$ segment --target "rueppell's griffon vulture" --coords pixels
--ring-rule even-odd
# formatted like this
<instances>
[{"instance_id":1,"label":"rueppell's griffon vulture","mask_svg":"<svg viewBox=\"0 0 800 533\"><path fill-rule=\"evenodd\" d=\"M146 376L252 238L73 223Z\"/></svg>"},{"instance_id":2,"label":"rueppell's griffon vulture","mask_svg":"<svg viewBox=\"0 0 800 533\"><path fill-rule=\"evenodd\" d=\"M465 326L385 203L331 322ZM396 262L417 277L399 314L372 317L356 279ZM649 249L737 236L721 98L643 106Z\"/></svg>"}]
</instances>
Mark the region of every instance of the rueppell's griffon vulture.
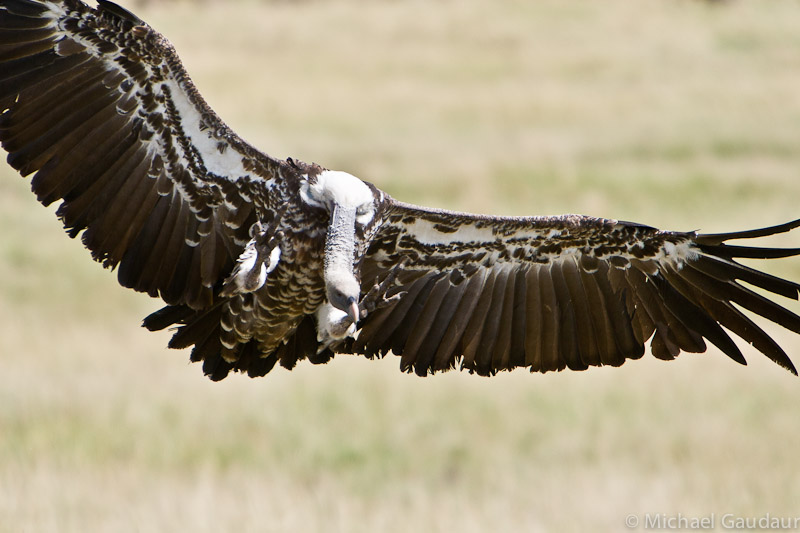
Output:
<instances>
[{"instance_id":1,"label":"rueppell's griffon vulture","mask_svg":"<svg viewBox=\"0 0 800 533\"><path fill-rule=\"evenodd\" d=\"M704 352L707 340L740 364L746 362L728 332L738 335L776 363L797 374L786 352L742 311L746 310L799 333L800 318L764 294L797 299L800 285L740 264L739 258L771 259L799 255L800 250L750 246L748 241L797 228L799 221L756 230L717 234L663 231L639 224L575 215L551 217L491 217L426 208L397 201L371 184L349 174L292 159L278 160L246 143L211 110L193 85L170 42L129 11L103 0L93 9L77 0L4 0L0 5L0 137L11 167L32 179L32 189L42 204L60 203L57 212L71 238L79 236L96 261L117 271L120 284L162 299L167 305L143 321L151 331L177 326L169 346L192 349L191 356L214 381L234 370L261 377L277 363L290 369L302 358L321 364L340 352L376 357L392 352L400 357L401 368L421 375L457 367L484 375L521 366L539 372L620 364L642 356L648 339L655 358L673 360L681 351Z\"/></svg>"}]
</instances>

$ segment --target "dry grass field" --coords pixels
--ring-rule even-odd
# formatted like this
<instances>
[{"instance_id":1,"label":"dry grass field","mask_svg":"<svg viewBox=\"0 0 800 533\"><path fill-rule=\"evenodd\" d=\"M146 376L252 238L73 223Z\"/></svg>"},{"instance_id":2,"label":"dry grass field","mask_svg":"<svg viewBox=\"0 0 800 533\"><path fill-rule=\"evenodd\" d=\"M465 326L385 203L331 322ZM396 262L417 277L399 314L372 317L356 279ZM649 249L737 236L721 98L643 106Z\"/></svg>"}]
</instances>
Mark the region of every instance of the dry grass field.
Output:
<instances>
[{"instance_id":1,"label":"dry grass field","mask_svg":"<svg viewBox=\"0 0 800 533\"><path fill-rule=\"evenodd\" d=\"M632 513L643 530L645 515L718 516L775 516L800 516L800 381L748 348L749 367L739 366L715 350L666 363L647 357L619 368L541 375L520 371L487 379L455 372L423 379L399 373L394 357L376 363L342 355L326 366L303 365L253 380L238 375L213 384L182 353L165 349L169 333L150 334L137 325L159 302L117 287L114 275L92 262L87 251L64 235L52 209L43 209L11 168L1 165L0 181L0 532L191 532L621 531ZM210 105L245 138L273 155L311 160L358 175L403 200L466 210L512 214L580 213L633 220L671 229L723 231L775 224L800 216L800 4L791 0L712 2L670 0L322 1L172 2L134 5L137 13L171 39ZM800 281L800 259L768 263L768 271ZM773 326L772 331L800 366L800 338ZM800 234L774 241L800 247Z\"/></svg>"}]
</instances>

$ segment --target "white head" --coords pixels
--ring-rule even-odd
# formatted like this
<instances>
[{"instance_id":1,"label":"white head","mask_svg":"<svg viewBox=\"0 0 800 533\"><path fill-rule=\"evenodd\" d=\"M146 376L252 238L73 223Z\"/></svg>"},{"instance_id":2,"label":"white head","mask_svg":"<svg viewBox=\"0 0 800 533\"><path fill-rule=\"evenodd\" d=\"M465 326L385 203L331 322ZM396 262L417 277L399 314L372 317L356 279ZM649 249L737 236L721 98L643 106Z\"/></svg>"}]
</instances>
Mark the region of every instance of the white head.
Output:
<instances>
[{"instance_id":1,"label":"white head","mask_svg":"<svg viewBox=\"0 0 800 533\"><path fill-rule=\"evenodd\" d=\"M314 183L304 183L300 192L302 198L306 203L320 207L324 207L332 213L334 205L346 208L356 209L356 222L362 225L368 224L374 216L376 209L375 200L372 190L360 179L346 172L326 170L320 173Z\"/></svg>"}]
</instances>

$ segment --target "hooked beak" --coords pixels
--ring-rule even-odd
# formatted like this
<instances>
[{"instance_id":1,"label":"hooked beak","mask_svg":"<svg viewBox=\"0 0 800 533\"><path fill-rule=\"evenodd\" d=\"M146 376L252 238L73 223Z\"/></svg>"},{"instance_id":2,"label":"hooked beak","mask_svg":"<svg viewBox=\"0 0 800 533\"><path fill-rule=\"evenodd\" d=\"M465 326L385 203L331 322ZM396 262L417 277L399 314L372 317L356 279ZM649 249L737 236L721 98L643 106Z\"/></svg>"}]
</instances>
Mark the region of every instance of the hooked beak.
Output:
<instances>
[{"instance_id":1,"label":"hooked beak","mask_svg":"<svg viewBox=\"0 0 800 533\"><path fill-rule=\"evenodd\" d=\"M353 324L357 324L360 317L360 312L358 304L353 297L348 299L349 306L347 310L347 315L353 320Z\"/></svg>"}]
</instances>

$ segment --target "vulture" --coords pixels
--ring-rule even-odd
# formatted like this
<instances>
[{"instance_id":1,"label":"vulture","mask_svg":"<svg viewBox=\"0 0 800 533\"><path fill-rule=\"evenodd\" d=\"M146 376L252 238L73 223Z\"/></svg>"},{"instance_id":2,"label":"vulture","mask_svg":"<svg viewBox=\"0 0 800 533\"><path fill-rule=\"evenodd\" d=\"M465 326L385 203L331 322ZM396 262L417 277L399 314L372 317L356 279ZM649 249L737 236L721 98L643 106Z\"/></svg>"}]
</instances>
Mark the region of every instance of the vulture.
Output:
<instances>
[{"instance_id":1,"label":"vulture","mask_svg":"<svg viewBox=\"0 0 800 533\"><path fill-rule=\"evenodd\" d=\"M744 265L739 259L772 259L800 255L800 248L753 247L752 240L798 228L800 220L761 229L716 234L664 231L641 224L577 215L516 217L487 216L422 207L396 200L373 185L350 174L290 158L281 160L258 150L234 133L203 100L168 40L131 12L107 0L93 8L78 0L3 0L0 4L0 140L10 166L31 179L32 190L43 205L59 202L57 213L71 238L79 236L95 260L116 271L121 285L163 300L165 306L143 320L149 330L173 329L170 348L187 348L212 380L222 380L232 371L263 377L277 364L291 370L301 359L323 364L340 352L375 358L395 353L403 371L423 375L459 368L484 376L521 367L535 373L611 365L642 357L648 342L653 357L671 361L682 352L704 352L709 342L740 364L747 364L731 333L795 375L797 369L779 344L750 318L756 315L800 334L800 317L772 299L777 295L798 300L799 284Z\"/></svg>"}]
</instances>

